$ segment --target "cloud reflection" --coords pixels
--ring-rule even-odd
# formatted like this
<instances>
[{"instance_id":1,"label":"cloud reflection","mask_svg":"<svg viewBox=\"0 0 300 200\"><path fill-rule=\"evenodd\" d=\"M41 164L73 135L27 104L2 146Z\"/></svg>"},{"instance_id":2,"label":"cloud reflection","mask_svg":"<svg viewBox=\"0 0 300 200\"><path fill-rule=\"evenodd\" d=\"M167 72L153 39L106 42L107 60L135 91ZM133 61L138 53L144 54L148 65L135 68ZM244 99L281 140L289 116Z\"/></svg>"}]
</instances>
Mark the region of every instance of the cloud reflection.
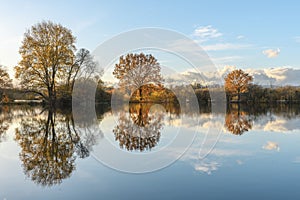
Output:
<instances>
[{"instance_id":1,"label":"cloud reflection","mask_svg":"<svg viewBox=\"0 0 300 200\"><path fill-rule=\"evenodd\" d=\"M262 149L263 147L263 149L272 151L273 150L279 151L280 150L279 145L278 143L270 141L269 141L264 145L263 145Z\"/></svg>"}]
</instances>

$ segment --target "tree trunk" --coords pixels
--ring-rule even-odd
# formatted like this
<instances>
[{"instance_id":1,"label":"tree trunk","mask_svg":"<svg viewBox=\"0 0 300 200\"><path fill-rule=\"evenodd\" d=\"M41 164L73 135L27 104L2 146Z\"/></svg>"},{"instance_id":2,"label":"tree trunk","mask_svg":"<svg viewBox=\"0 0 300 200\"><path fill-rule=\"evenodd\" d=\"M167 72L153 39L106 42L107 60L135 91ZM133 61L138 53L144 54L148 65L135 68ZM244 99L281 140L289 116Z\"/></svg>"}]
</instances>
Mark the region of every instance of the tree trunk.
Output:
<instances>
[{"instance_id":1,"label":"tree trunk","mask_svg":"<svg viewBox=\"0 0 300 200\"><path fill-rule=\"evenodd\" d=\"M54 90L53 92L51 88L49 88L48 91L49 98L48 99L48 103L50 108L55 108L56 100L56 94Z\"/></svg>"},{"instance_id":2,"label":"tree trunk","mask_svg":"<svg viewBox=\"0 0 300 200\"><path fill-rule=\"evenodd\" d=\"M240 114L240 89L238 89L238 117Z\"/></svg>"},{"instance_id":3,"label":"tree trunk","mask_svg":"<svg viewBox=\"0 0 300 200\"><path fill-rule=\"evenodd\" d=\"M142 87L139 88L139 93L140 101L144 100L143 99L142 94Z\"/></svg>"},{"instance_id":4,"label":"tree trunk","mask_svg":"<svg viewBox=\"0 0 300 200\"><path fill-rule=\"evenodd\" d=\"M137 125L144 127L143 118L142 108L142 104L139 105L140 109L139 107L138 119L138 123L140 123Z\"/></svg>"},{"instance_id":5,"label":"tree trunk","mask_svg":"<svg viewBox=\"0 0 300 200\"><path fill-rule=\"evenodd\" d=\"M238 103L240 103L240 89L238 89Z\"/></svg>"},{"instance_id":6,"label":"tree trunk","mask_svg":"<svg viewBox=\"0 0 300 200\"><path fill-rule=\"evenodd\" d=\"M226 103L229 104L231 103L231 96L228 91L226 94Z\"/></svg>"}]
</instances>

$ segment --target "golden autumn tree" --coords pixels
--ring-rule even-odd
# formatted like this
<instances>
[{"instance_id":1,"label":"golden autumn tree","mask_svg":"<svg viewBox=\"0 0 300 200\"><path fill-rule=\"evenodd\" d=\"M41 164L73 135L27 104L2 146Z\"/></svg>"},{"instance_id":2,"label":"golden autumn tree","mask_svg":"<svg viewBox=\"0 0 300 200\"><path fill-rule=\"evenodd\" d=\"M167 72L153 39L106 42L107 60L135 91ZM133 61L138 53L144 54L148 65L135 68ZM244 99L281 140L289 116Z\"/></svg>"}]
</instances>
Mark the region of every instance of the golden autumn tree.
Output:
<instances>
[{"instance_id":1,"label":"golden autumn tree","mask_svg":"<svg viewBox=\"0 0 300 200\"><path fill-rule=\"evenodd\" d=\"M22 45L19 50L22 58L18 66L15 67L15 76L20 79L20 86L27 91L41 95L45 100L51 104L55 103L57 90L57 85L64 83L68 74L68 70L74 63L75 57L74 53L76 49L74 44L76 39L72 34L71 30L68 29L59 24L48 21L44 21L31 27L24 35Z\"/></svg>"},{"instance_id":2,"label":"golden autumn tree","mask_svg":"<svg viewBox=\"0 0 300 200\"><path fill-rule=\"evenodd\" d=\"M138 54L131 54L126 55L119 58L119 63L115 65L115 70L114 68L113 74L116 78L120 80L120 86L129 89L133 89L137 90L138 88L139 99L141 102L144 98L143 95L146 91L151 89L151 87L148 87L150 83L158 85L162 84L161 68L159 63L155 57L150 54L146 55L142 53Z\"/></svg>"},{"instance_id":3,"label":"golden autumn tree","mask_svg":"<svg viewBox=\"0 0 300 200\"><path fill-rule=\"evenodd\" d=\"M240 98L241 94L247 92L249 84L253 81L253 77L243 71L244 70L239 69L231 72L225 77L225 88L227 92L229 92L234 95L237 95L238 99L238 102L240 102Z\"/></svg>"}]
</instances>

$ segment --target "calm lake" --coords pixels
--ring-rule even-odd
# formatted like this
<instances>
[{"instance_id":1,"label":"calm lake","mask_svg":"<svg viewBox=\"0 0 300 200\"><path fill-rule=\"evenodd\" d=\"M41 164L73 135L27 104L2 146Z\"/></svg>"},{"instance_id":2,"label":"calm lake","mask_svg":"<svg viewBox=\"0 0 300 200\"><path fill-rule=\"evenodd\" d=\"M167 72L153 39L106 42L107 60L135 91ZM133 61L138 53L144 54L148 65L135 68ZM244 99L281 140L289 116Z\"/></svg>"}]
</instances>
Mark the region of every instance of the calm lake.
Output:
<instances>
[{"instance_id":1,"label":"calm lake","mask_svg":"<svg viewBox=\"0 0 300 200\"><path fill-rule=\"evenodd\" d=\"M70 109L62 110L49 110L39 106L1 106L0 114L0 200L21 199L201 199L300 199L300 106L280 104L276 106L262 105L253 106L233 105L224 113L220 112L212 112L210 107L204 106L200 107L199 111L182 111L179 106L171 105L133 104L127 106L121 106L113 110L107 105L96 105L96 118L80 120L74 118ZM143 157L162 150L168 146L180 134L190 134L190 132L196 133L191 145L181 158L177 159L172 153L166 154L176 162L149 173L133 174L114 166L110 167L97 156L105 156L107 152L101 152L104 140L109 141L112 146L125 154L132 154ZM144 163L130 163L136 167ZM204 157L199 156L203 153Z\"/></svg>"}]
</instances>

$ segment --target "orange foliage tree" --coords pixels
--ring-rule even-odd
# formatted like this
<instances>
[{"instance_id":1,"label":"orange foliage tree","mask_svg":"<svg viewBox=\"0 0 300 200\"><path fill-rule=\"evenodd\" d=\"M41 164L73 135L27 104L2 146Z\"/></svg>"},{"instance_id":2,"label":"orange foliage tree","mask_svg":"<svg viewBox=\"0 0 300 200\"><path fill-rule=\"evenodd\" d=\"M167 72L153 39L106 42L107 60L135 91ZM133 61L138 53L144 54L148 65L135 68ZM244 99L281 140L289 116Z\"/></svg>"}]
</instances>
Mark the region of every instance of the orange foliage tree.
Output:
<instances>
[{"instance_id":1,"label":"orange foliage tree","mask_svg":"<svg viewBox=\"0 0 300 200\"><path fill-rule=\"evenodd\" d=\"M138 54L128 54L119 58L119 63L115 65L115 70L114 68L113 74L116 78L120 80L120 86L129 89L134 89L139 91L139 99L140 101L144 100L144 93L145 93L152 88L148 86L152 83L157 85L161 85L162 81L163 81L161 73L161 68L159 63L155 57L150 54L146 55L142 53Z\"/></svg>"},{"instance_id":2,"label":"orange foliage tree","mask_svg":"<svg viewBox=\"0 0 300 200\"><path fill-rule=\"evenodd\" d=\"M243 71L244 70L239 69L231 72L225 77L225 87L226 91L234 95L237 95L238 97L238 102L240 102L240 98L241 94L246 92L248 91L248 87L253 80L253 77Z\"/></svg>"}]
</instances>

